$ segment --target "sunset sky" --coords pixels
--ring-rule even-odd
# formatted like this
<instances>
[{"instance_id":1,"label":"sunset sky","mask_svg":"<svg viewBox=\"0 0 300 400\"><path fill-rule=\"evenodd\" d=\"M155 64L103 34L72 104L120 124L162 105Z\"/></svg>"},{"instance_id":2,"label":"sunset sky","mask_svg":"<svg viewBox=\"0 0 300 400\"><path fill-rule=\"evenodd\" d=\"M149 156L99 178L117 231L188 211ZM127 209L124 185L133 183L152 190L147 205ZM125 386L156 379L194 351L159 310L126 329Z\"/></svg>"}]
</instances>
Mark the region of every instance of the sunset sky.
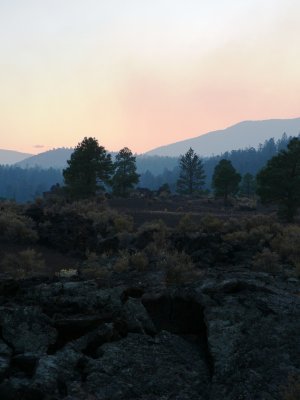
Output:
<instances>
[{"instance_id":1,"label":"sunset sky","mask_svg":"<svg viewBox=\"0 0 300 400\"><path fill-rule=\"evenodd\" d=\"M242 120L300 117L300 0L76 0L0 0L0 148L36 153L56 147L73 147L86 136L95 136L108 150L117 150L126 146L139 153L161 145L196 136L211 130L224 128Z\"/></svg>"}]
</instances>

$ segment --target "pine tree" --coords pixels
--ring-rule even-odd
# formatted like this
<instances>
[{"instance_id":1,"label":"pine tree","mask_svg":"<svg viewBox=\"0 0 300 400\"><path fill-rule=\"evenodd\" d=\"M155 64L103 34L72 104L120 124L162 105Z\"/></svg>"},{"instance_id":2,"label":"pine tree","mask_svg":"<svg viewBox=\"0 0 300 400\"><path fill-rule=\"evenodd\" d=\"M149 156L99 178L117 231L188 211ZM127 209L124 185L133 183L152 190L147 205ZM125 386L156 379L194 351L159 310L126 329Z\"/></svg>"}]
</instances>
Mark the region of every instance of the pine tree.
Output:
<instances>
[{"instance_id":1,"label":"pine tree","mask_svg":"<svg viewBox=\"0 0 300 400\"><path fill-rule=\"evenodd\" d=\"M113 165L110 154L108 154L103 146L99 146L98 142L95 138L89 137L90 138L85 137L82 142L78 144L71 155L71 159L67 161L68 167L62 171L66 187L70 195L75 198L85 198L93 196L97 193L97 190L104 190L106 185L110 183L110 178L113 171Z\"/></svg>"},{"instance_id":2,"label":"pine tree","mask_svg":"<svg viewBox=\"0 0 300 400\"><path fill-rule=\"evenodd\" d=\"M241 184L240 185L240 189L239 193L244 196L248 197L248 198L254 195L255 193L256 188L256 184L255 179L253 175L249 173L246 173L242 178Z\"/></svg>"},{"instance_id":3,"label":"pine tree","mask_svg":"<svg viewBox=\"0 0 300 400\"><path fill-rule=\"evenodd\" d=\"M177 192L183 194L187 194L191 195L201 190L205 181L205 175L202 161L191 147L185 154L181 156L179 161L180 171L179 179L177 181Z\"/></svg>"},{"instance_id":4,"label":"pine tree","mask_svg":"<svg viewBox=\"0 0 300 400\"><path fill-rule=\"evenodd\" d=\"M257 174L257 181L258 187L257 192L264 203L269 203L273 202L279 204L279 214L281 215L290 221L294 218L300 205L300 140L297 138L293 138L289 143L286 150L281 150L278 155L274 156L261 171Z\"/></svg>"},{"instance_id":5,"label":"pine tree","mask_svg":"<svg viewBox=\"0 0 300 400\"><path fill-rule=\"evenodd\" d=\"M212 181L212 187L214 188L215 194L217 197L219 196L224 198L224 202L226 203L229 195L234 194L238 191L239 183L241 179L241 176L232 165L230 160L222 159L216 166L214 170Z\"/></svg>"},{"instance_id":6,"label":"pine tree","mask_svg":"<svg viewBox=\"0 0 300 400\"><path fill-rule=\"evenodd\" d=\"M132 154L131 150L126 147L122 149L117 153L116 158L114 165L115 171L112 181L113 193L119 195L123 197L127 196L129 192L139 181L139 174L136 173L136 157Z\"/></svg>"}]
</instances>

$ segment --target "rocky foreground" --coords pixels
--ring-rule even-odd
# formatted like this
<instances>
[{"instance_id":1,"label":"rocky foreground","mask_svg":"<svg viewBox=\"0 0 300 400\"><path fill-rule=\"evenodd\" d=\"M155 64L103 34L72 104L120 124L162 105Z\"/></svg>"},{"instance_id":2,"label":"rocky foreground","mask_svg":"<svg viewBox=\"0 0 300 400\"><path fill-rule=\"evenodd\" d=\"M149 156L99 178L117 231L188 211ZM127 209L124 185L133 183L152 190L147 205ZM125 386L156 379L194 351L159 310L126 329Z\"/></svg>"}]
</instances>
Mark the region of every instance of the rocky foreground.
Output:
<instances>
[{"instance_id":1,"label":"rocky foreground","mask_svg":"<svg viewBox=\"0 0 300 400\"><path fill-rule=\"evenodd\" d=\"M9 279L2 279L0 286L1 305L0 312L0 400L81 399L99 400L134 399L153 400L158 399L199 400L273 400L285 398L289 379L300 377L300 300L299 280L291 278L284 279L264 273L257 273L235 269L235 271L211 271L194 284L168 287L147 282L142 274L129 284L123 282L109 288L94 280L86 281L74 280L39 281L30 280L19 282Z\"/></svg>"}]
</instances>

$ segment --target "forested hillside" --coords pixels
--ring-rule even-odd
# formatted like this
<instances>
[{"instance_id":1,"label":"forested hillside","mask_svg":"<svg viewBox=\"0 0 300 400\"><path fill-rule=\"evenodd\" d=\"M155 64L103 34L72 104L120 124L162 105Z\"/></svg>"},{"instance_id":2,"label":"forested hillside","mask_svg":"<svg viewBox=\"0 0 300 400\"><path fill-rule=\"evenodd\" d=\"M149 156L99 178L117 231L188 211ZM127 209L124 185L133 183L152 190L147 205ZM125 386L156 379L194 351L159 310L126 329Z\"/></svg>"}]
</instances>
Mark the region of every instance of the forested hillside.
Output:
<instances>
[{"instance_id":1,"label":"forested hillside","mask_svg":"<svg viewBox=\"0 0 300 400\"><path fill-rule=\"evenodd\" d=\"M42 193L50 188L54 184L63 182L61 170L53 169L54 168L47 169L33 168L27 169L23 169L19 167L11 166L0 166L0 198L12 199L18 202L24 202L32 200L36 197L42 195Z\"/></svg>"},{"instance_id":2,"label":"forested hillside","mask_svg":"<svg viewBox=\"0 0 300 400\"><path fill-rule=\"evenodd\" d=\"M246 149L236 150L204 159L204 168L206 176L205 188L210 189L213 172L216 165L224 158L231 161L233 165L241 175L248 173L255 175L267 162L271 158L279 151L286 148L291 138L284 133L281 138L275 142L273 138L267 140L256 149L252 147ZM174 160L175 165L172 169L167 167L165 169L163 173L157 174L153 173L151 169L151 157L148 161L149 167L145 173L141 173L140 186L149 188L153 190L158 189L162 184L167 183L169 184L172 190L175 190L177 180L179 175L178 160L177 158L170 158L170 160ZM159 157L153 157L155 163L159 163Z\"/></svg>"},{"instance_id":3,"label":"forested hillside","mask_svg":"<svg viewBox=\"0 0 300 400\"><path fill-rule=\"evenodd\" d=\"M63 182L62 171L58 169L49 168L49 169L34 168L24 169L14 166L0 166L0 197L10 199L14 199L18 202L25 202L33 199L51 188L52 185ZM248 173L255 175L267 162L272 157L279 151L285 148L291 138L284 134L281 139L275 142L273 138L266 141L256 149L252 148L236 150L212 157L203 160L204 168L206 176L205 188L210 190L212 175L215 167L222 158L228 159L241 175ZM164 157L154 156L150 157L142 156L138 156L136 161L137 165L137 170L140 175L139 187L143 187L155 190L165 183L168 183L173 192L176 188L176 183L179 174L178 157Z\"/></svg>"}]
</instances>

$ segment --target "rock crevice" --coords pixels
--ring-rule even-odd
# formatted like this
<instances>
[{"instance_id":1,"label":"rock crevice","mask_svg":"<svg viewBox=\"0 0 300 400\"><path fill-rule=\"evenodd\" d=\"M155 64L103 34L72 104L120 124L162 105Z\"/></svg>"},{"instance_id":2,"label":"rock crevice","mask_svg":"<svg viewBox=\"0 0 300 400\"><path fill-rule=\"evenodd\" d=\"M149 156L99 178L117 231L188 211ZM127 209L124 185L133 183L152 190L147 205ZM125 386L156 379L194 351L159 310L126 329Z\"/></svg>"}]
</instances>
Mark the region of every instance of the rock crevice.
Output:
<instances>
[{"instance_id":1,"label":"rock crevice","mask_svg":"<svg viewBox=\"0 0 300 400\"><path fill-rule=\"evenodd\" d=\"M222 276L216 275L189 286L145 289L129 286L110 288L99 288L95 281L52 282L28 282L17 290L2 298L0 306L0 398L4 400L16 399L25 400L84 400L89 398L98 400L137 399L191 400L282 399L282 388L291 376L300 375L300 349L298 337L300 326L300 299L281 284L276 285L246 277L248 276Z\"/></svg>"}]
</instances>

